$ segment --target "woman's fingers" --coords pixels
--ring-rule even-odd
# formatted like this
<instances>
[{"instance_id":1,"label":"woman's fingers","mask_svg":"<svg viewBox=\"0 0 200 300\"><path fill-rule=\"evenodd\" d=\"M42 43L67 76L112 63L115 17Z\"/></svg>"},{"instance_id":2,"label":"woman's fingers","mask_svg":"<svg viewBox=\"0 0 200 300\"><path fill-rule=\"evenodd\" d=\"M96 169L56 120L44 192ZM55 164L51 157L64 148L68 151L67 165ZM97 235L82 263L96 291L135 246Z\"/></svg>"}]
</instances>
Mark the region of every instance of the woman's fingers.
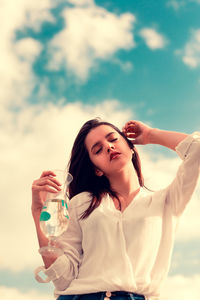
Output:
<instances>
[{"instance_id":1,"label":"woman's fingers","mask_svg":"<svg viewBox=\"0 0 200 300\"><path fill-rule=\"evenodd\" d=\"M40 178L47 177L59 185L61 185L61 183L55 178L56 174L52 171L48 170L49 171L43 171L43 172L40 177Z\"/></svg>"},{"instance_id":2,"label":"woman's fingers","mask_svg":"<svg viewBox=\"0 0 200 300\"><path fill-rule=\"evenodd\" d=\"M56 176L56 175L53 171L49 170L45 171L43 171L40 177L41 178L45 176L50 176L48 175Z\"/></svg>"},{"instance_id":3,"label":"woman's fingers","mask_svg":"<svg viewBox=\"0 0 200 300\"><path fill-rule=\"evenodd\" d=\"M49 170L50 171L43 171L43 172L40 177L40 178L47 177L51 179L53 179L51 180L55 182L59 185L61 185L59 181L53 177L57 176L56 175L54 172Z\"/></svg>"},{"instance_id":4,"label":"woman's fingers","mask_svg":"<svg viewBox=\"0 0 200 300\"><path fill-rule=\"evenodd\" d=\"M57 192L61 189L57 190L56 190L52 188L48 185L43 185L41 186L37 185L33 185L32 187L33 193L34 191L41 192L41 191L44 192L42 191L53 193L59 193Z\"/></svg>"},{"instance_id":5,"label":"woman's fingers","mask_svg":"<svg viewBox=\"0 0 200 300\"><path fill-rule=\"evenodd\" d=\"M138 123L134 121L130 121L128 122L127 122L123 128L123 132L125 133L130 132L138 132L140 131L140 127Z\"/></svg>"},{"instance_id":6,"label":"woman's fingers","mask_svg":"<svg viewBox=\"0 0 200 300\"><path fill-rule=\"evenodd\" d=\"M61 186L61 184L56 178L49 176L45 176L47 177L43 177L37 180L36 180L40 186L41 185L44 183L47 183L54 186Z\"/></svg>"},{"instance_id":7,"label":"woman's fingers","mask_svg":"<svg viewBox=\"0 0 200 300\"><path fill-rule=\"evenodd\" d=\"M131 124L127 126L126 130L129 132L141 132L141 127L139 125L135 124Z\"/></svg>"},{"instance_id":8,"label":"woman's fingers","mask_svg":"<svg viewBox=\"0 0 200 300\"><path fill-rule=\"evenodd\" d=\"M40 178L33 181L32 188L33 196L35 193L35 197L38 193L42 192L45 192L56 193L62 190L60 189L61 183L54 177L56 176L54 172L49 170L50 171L43 171L43 172L40 177Z\"/></svg>"},{"instance_id":9,"label":"woman's fingers","mask_svg":"<svg viewBox=\"0 0 200 300\"><path fill-rule=\"evenodd\" d=\"M129 136L130 135L137 136L142 132L140 130L136 130L134 131L130 129L128 130L127 130L125 134Z\"/></svg>"},{"instance_id":10,"label":"woman's fingers","mask_svg":"<svg viewBox=\"0 0 200 300\"><path fill-rule=\"evenodd\" d=\"M48 192L51 193L57 193L61 190L60 185L61 187L61 183L55 178L56 174L52 171L43 171L39 179L34 180L32 184L32 212L38 214L38 212L40 213L43 206L45 199L46 201L46 196Z\"/></svg>"},{"instance_id":11,"label":"woman's fingers","mask_svg":"<svg viewBox=\"0 0 200 300\"><path fill-rule=\"evenodd\" d=\"M123 131L127 138L130 138L133 144L143 144L143 145L148 143L148 136L151 129L149 126L139 121L130 120L132 121L128 121L123 128Z\"/></svg>"},{"instance_id":12,"label":"woman's fingers","mask_svg":"<svg viewBox=\"0 0 200 300\"><path fill-rule=\"evenodd\" d=\"M55 188L58 192L59 191L61 190L60 185L61 185L55 178L48 176L46 176L34 181L33 184L33 189L38 190L46 190L44 191L50 190L46 188L48 187L52 190L51 188Z\"/></svg>"},{"instance_id":13,"label":"woman's fingers","mask_svg":"<svg viewBox=\"0 0 200 300\"><path fill-rule=\"evenodd\" d=\"M125 135L129 138L135 138L139 136L141 134L141 130L138 128L128 127L127 129L123 131Z\"/></svg>"}]
</instances>

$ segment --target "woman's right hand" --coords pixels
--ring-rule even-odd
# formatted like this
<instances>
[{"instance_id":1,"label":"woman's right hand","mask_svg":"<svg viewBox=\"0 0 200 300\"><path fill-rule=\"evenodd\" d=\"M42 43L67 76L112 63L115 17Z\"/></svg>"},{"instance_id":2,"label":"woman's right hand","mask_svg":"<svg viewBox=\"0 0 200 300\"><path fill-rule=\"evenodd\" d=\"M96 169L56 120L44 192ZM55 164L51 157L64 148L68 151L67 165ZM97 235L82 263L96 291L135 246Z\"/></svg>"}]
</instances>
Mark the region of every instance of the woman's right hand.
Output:
<instances>
[{"instance_id":1,"label":"woman's right hand","mask_svg":"<svg viewBox=\"0 0 200 300\"><path fill-rule=\"evenodd\" d=\"M127 138L131 138L133 140L131 140L133 144L137 144L144 145L149 143L149 137L150 133L153 128L152 128L145 124L139 121L134 120L130 120L132 121L127 122L123 128L123 131Z\"/></svg>"},{"instance_id":2,"label":"woman's right hand","mask_svg":"<svg viewBox=\"0 0 200 300\"><path fill-rule=\"evenodd\" d=\"M32 184L32 212L33 216L36 215L40 215L42 208L46 199L47 194L48 192L52 193L56 193L62 190L60 187L61 185L58 180L56 180L54 172L50 171L43 171L39 179L34 180Z\"/></svg>"}]
</instances>

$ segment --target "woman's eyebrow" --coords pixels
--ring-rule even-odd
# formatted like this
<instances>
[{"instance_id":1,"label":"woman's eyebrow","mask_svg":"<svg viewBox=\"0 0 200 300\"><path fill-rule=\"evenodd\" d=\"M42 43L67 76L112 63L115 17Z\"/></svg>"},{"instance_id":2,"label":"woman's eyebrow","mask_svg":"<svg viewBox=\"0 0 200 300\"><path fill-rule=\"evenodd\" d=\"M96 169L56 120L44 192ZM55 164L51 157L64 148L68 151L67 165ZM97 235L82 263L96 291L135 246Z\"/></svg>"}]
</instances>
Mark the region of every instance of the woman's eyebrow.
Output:
<instances>
[{"instance_id":1,"label":"woman's eyebrow","mask_svg":"<svg viewBox=\"0 0 200 300\"><path fill-rule=\"evenodd\" d=\"M91 151L97 146L102 143L99 141L98 141L91 147ZM116 132L112 132L108 133L105 137L106 139L111 135Z\"/></svg>"}]
</instances>

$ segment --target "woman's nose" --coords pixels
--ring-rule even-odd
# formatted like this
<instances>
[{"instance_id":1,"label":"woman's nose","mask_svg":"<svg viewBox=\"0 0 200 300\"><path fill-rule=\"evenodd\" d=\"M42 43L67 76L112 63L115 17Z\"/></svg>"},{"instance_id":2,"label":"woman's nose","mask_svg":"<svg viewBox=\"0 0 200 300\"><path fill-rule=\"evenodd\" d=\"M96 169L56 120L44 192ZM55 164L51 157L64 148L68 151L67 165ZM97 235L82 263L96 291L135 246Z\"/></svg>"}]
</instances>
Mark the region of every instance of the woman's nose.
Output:
<instances>
[{"instance_id":1,"label":"woman's nose","mask_svg":"<svg viewBox=\"0 0 200 300\"><path fill-rule=\"evenodd\" d=\"M114 147L112 144L109 144L107 148L107 151L108 153L115 148Z\"/></svg>"}]
</instances>

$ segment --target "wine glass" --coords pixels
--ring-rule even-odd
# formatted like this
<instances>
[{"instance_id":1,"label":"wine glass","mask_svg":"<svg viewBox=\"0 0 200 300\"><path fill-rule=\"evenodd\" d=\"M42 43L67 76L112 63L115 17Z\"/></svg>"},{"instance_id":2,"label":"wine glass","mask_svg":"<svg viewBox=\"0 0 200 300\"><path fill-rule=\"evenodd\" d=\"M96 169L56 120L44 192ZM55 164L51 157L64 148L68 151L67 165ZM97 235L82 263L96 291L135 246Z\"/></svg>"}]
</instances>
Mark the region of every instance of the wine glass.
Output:
<instances>
[{"instance_id":1,"label":"wine glass","mask_svg":"<svg viewBox=\"0 0 200 300\"><path fill-rule=\"evenodd\" d=\"M56 254L56 256L60 256L64 253L62 249L58 247L56 247L56 243L57 237L61 235L67 228L69 217L68 210L69 200L67 192L69 185L73 179L72 175L61 170L53 170L56 176L56 179L62 184L60 187L61 191L54 193L48 193L41 212L40 219L40 225L41 229L45 235L49 240L48 245L39 249L39 253L43 256L48 256Z\"/></svg>"}]
</instances>

